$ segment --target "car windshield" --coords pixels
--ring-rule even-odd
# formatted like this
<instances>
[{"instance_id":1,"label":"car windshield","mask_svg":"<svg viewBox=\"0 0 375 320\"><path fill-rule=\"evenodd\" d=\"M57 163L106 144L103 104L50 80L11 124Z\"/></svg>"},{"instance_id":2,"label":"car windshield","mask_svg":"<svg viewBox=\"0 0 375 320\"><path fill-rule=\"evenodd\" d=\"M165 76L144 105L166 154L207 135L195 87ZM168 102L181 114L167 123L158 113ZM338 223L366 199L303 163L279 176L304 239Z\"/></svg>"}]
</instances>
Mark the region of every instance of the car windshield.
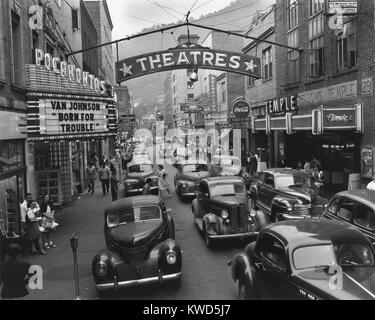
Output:
<instances>
[{"instance_id":1,"label":"car windshield","mask_svg":"<svg viewBox=\"0 0 375 320\"><path fill-rule=\"evenodd\" d=\"M152 166L147 164L143 164L145 165L132 165L128 167L128 172L131 173L141 173L148 172L152 171Z\"/></svg>"},{"instance_id":2,"label":"car windshield","mask_svg":"<svg viewBox=\"0 0 375 320\"><path fill-rule=\"evenodd\" d=\"M208 171L208 168L206 164L193 164L189 165L185 165L182 170L184 174L185 173L193 173L197 172Z\"/></svg>"},{"instance_id":3,"label":"car windshield","mask_svg":"<svg viewBox=\"0 0 375 320\"><path fill-rule=\"evenodd\" d=\"M109 214L107 218L107 224L109 228L110 228L129 223L153 220L161 220L160 208L156 206L148 206L146 207L139 207L120 210Z\"/></svg>"},{"instance_id":4,"label":"car windshield","mask_svg":"<svg viewBox=\"0 0 375 320\"><path fill-rule=\"evenodd\" d=\"M221 182L223 183L212 185L210 188L210 193L211 197L221 196L242 195L246 195L246 189L244 184L242 183L225 183Z\"/></svg>"},{"instance_id":5,"label":"car windshield","mask_svg":"<svg viewBox=\"0 0 375 320\"><path fill-rule=\"evenodd\" d=\"M363 243L356 243L350 242L352 243L337 243L333 246L337 261L340 266L374 266L374 258L373 253L369 246Z\"/></svg>"},{"instance_id":6,"label":"car windshield","mask_svg":"<svg viewBox=\"0 0 375 320\"><path fill-rule=\"evenodd\" d=\"M335 254L331 245L320 245L318 246L310 246L298 248L294 251L293 256L294 265L297 270L301 270L305 269L323 267L328 267L336 265L336 261Z\"/></svg>"},{"instance_id":7,"label":"car windshield","mask_svg":"<svg viewBox=\"0 0 375 320\"><path fill-rule=\"evenodd\" d=\"M310 178L306 175L302 173L295 173L291 174L282 174L275 176L275 187L278 188L285 188L298 186L305 187L309 187L311 186L310 182Z\"/></svg>"}]
</instances>

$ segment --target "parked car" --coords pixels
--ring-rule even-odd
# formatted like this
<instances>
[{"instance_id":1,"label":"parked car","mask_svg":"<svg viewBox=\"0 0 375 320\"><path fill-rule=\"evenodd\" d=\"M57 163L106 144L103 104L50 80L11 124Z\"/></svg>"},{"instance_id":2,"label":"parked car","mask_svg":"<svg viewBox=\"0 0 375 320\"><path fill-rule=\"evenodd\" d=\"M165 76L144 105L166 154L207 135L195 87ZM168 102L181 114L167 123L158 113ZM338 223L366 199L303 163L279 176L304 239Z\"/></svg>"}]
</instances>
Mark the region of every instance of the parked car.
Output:
<instances>
[{"instance_id":1,"label":"parked car","mask_svg":"<svg viewBox=\"0 0 375 320\"><path fill-rule=\"evenodd\" d=\"M158 184L158 178L154 171L153 166L151 162L146 160L144 161L136 161L133 159L127 166L125 174L124 185L124 193L125 197L137 195L141 195L143 191L143 188L147 178L151 178L151 194L158 195L159 191Z\"/></svg>"},{"instance_id":2,"label":"parked car","mask_svg":"<svg viewBox=\"0 0 375 320\"><path fill-rule=\"evenodd\" d=\"M181 162L177 169L174 181L176 193L180 200L183 201L187 197L195 197L197 192L199 191L199 184L202 179L209 177L208 164L204 161L185 161Z\"/></svg>"},{"instance_id":3,"label":"parked car","mask_svg":"<svg viewBox=\"0 0 375 320\"><path fill-rule=\"evenodd\" d=\"M216 177L204 179L200 182L197 197L192 203L192 211L195 223L198 229L203 233L207 247L214 247L216 240L225 239L232 239L236 238L246 240L256 237L264 222L263 218L257 215L256 211L250 209L248 203L248 198L243 178L238 177Z\"/></svg>"},{"instance_id":4,"label":"parked car","mask_svg":"<svg viewBox=\"0 0 375 320\"><path fill-rule=\"evenodd\" d=\"M238 158L233 156L225 155L215 155L211 160L210 169L210 173L212 177L221 176L238 176L242 177L243 173L243 171L241 165L241 160Z\"/></svg>"},{"instance_id":5,"label":"parked car","mask_svg":"<svg viewBox=\"0 0 375 320\"><path fill-rule=\"evenodd\" d=\"M258 208L268 214L269 217L272 222L294 219L302 219L314 216L321 216L328 200L319 196L319 189L314 183L313 179L305 173L300 171L287 168L281 168L279 169L269 169L260 173L258 178L256 184L252 186L250 191L253 208Z\"/></svg>"},{"instance_id":6,"label":"parked car","mask_svg":"<svg viewBox=\"0 0 375 320\"><path fill-rule=\"evenodd\" d=\"M331 299L362 299L375 299L375 253L370 241L360 232L353 227L341 222L313 218L302 220L292 220L270 225L263 228L255 242L248 245L243 252L235 256L229 263L232 273L232 277L238 286L238 292L240 300L255 299L308 299L312 300Z\"/></svg>"},{"instance_id":7,"label":"parked car","mask_svg":"<svg viewBox=\"0 0 375 320\"><path fill-rule=\"evenodd\" d=\"M354 226L368 237L373 244L375 244L375 191L371 190L354 190L352 191L347 191L341 192L333 196L325 210L324 209L323 217L330 219L342 221Z\"/></svg>"},{"instance_id":8,"label":"parked car","mask_svg":"<svg viewBox=\"0 0 375 320\"><path fill-rule=\"evenodd\" d=\"M101 291L132 287L145 284L171 282L177 285L180 284L182 259L180 246L175 242L175 231L173 219L169 215L171 209L166 209L164 202L158 196L137 196L118 200L110 204L105 211L105 219L104 232L107 249L97 254L94 258L92 264L92 271L97 290Z\"/></svg>"}]
</instances>

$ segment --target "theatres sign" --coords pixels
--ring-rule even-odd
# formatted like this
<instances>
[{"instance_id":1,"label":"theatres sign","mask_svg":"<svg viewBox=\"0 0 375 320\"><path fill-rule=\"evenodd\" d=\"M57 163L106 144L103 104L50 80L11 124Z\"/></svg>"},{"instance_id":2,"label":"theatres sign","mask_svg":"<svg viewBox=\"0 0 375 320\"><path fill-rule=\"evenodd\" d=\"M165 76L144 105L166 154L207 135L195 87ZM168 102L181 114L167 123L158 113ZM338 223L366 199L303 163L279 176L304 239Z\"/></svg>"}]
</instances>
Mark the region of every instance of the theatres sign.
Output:
<instances>
[{"instance_id":1,"label":"theatres sign","mask_svg":"<svg viewBox=\"0 0 375 320\"><path fill-rule=\"evenodd\" d=\"M212 69L241 74L257 78L261 78L260 60L259 58L247 55L200 47L201 46L197 46L184 49L180 48L146 54L122 60L116 63L116 74L118 83L137 77L159 72L177 69L186 69L195 67L205 69Z\"/></svg>"}]
</instances>

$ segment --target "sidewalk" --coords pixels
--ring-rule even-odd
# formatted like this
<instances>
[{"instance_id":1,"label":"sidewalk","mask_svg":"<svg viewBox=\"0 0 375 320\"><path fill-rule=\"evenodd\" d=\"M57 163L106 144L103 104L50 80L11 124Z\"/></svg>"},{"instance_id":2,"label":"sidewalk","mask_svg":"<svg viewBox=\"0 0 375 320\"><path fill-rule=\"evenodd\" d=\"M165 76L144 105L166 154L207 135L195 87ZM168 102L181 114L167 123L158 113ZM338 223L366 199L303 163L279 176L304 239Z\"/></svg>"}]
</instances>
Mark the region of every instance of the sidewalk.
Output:
<instances>
[{"instance_id":1,"label":"sidewalk","mask_svg":"<svg viewBox=\"0 0 375 320\"><path fill-rule=\"evenodd\" d=\"M111 194L103 196L99 182L97 184L94 196L86 192L69 207L57 214L56 221L60 224L56 231L51 234L53 240L56 244L58 248L47 249L47 256L25 254L19 258L22 260L27 261L33 265L40 265L43 270L43 290L30 290L30 294L24 299L31 300L35 299L42 300L70 300L75 298L75 288L73 262L73 256L70 244L70 239L75 232L78 237L78 252L77 250L79 268L80 292L81 299L95 299L96 295L94 288L94 282L91 273L91 263L94 256L101 250L105 249L104 235L103 233L104 209L111 201Z\"/></svg>"}]
</instances>

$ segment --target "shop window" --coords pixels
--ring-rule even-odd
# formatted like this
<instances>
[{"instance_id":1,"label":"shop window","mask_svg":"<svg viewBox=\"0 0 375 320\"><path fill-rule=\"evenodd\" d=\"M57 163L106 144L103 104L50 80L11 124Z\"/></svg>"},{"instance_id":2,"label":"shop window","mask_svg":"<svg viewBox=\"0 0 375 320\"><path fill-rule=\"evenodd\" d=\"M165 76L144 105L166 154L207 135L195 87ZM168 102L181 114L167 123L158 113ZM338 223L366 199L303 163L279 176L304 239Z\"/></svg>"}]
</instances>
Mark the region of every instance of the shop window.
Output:
<instances>
[{"instance_id":1,"label":"shop window","mask_svg":"<svg viewBox=\"0 0 375 320\"><path fill-rule=\"evenodd\" d=\"M19 169L24 168L25 164L24 159L24 148L22 142L16 142L0 141L0 174L3 173L13 171Z\"/></svg>"},{"instance_id":2,"label":"shop window","mask_svg":"<svg viewBox=\"0 0 375 320\"><path fill-rule=\"evenodd\" d=\"M337 39L337 55L338 69L340 70L356 66L357 64L357 46L356 42L355 21L351 20L343 25L343 26L339 31Z\"/></svg>"},{"instance_id":3,"label":"shop window","mask_svg":"<svg viewBox=\"0 0 375 320\"><path fill-rule=\"evenodd\" d=\"M14 84L22 85L23 79L23 68L22 51L21 28L21 21L19 15L18 15L12 11L11 17L12 43L11 47L12 51L11 53L12 57L12 80Z\"/></svg>"}]
</instances>

